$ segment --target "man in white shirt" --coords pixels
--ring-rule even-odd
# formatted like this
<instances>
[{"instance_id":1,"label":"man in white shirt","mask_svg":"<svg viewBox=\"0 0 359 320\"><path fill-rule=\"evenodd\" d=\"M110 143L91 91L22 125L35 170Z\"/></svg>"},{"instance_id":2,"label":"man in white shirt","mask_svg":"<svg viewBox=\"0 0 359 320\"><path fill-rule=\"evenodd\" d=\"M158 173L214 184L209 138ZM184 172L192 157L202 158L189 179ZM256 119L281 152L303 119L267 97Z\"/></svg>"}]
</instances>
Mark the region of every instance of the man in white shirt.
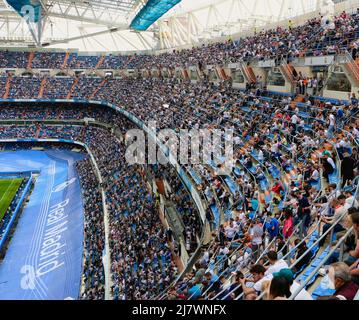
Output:
<instances>
[{"instance_id":1,"label":"man in white shirt","mask_svg":"<svg viewBox=\"0 0 359 320\"><path fill-rule=\"evenodd\" d=\"M346 230L347 224L348 206L345 205L346 198L344 195L340 195L339 197L331 201L331 206L334 210L334 215L331 217L327 217L323 216L321 217L321 221L325 223L323 227L322 235L325 234L328 229L333 225L334 225L333 232L335 233L340 232ZM327 235L320 240L319 245L321 247L323 246L327 237Z\"/></svg>"},{"instance_id":2,"label":"man in white shirt","mask_svg":"<svg viewBox=\"0 0 359 320\"><path fill-rule=\"evenodd\" d=\"M291 117L291 123L296 126L299 121L299 117L295 114Z\"/></svg>"},{"instance_id":3,"label":"man in white shirt","mask_svg":"<svg viewBox=\"0 0 359 320\"><path fill-rule=\"evenodd\" d=\"M225 226L225 231L226 235L229 240L232 240L236 234L237 230L236 226L233 225L234 220L233 222L232 220L231 224L226 227Z\"/></svg>"},{"instance_id":4,"label":"man in white shirt","mask_svg":"<svg viewBox=\"0 0 359 320\"><path fill-rule=\"evenodd\" d=\"M228 254L230 251L228 247L226 246L225 246L219 249L219 255L228 255Z\"/></svg>"},{"instance_id":5,"label":"man in white shirt","mask_svg":"<svg viewBox=\"0 0 359 320\"><path fill-rule=\"evenodd\" d=\"M312 180L314 182L318 182L320 177L319 171L318 171L317 167L314 167L314 169L310 178L310 180Z\"/></svg>"},{"instance_id":6,"label":"man in white shirt","mask_svg":"<svg viewBox=\"0 0 359 320\"><path fill-rule=\"evenodd\" d=\"M327 160L333 168L334 170L336 167L336 165L334 161L331 157L328 157Z\"/></svg>"},{"instance_id":7,"label":"man in white shirt","mask_svg":"<svg viewBox=\"0 0 359 320\"><path fill-rule=\"evenodd\" d=\"M288 264L283 260L282 259L278 260L278 256L276 252L274 251L269 251L267 255L270 265L267 269L265 273L266 277L267 276L276 272L280 272L283 268L284 269L288 268Z\"/></svg>"},{"instance_id":8,"label":"man in white shirt","mask_svg":"<svg viewBox=\"0 0 359 320\"><path fill-rule=\"evenodd\" d=\"M258 159L261 163L262 162L264 161L264 157L263 152L264 151L260 150L258 152Z\"/></svg>"},{"instance_id":9,"label":"man in white shirt","mask_svg":"<svg viewBox=\"0 0 359 320\"><path fill-rule=\"evenodd\" d=\"M333 113L330 113L329 118L328 136L328 137L330 140L333 136L334 129L335 123L335 117Z\"/></svg>"},{"instance_id":10,"label":"man in white shirt","mask_svg":"<svg viewBox=\"0 0 359 320\"><path fill-rule=\"evenodd\" d=\"M279 144L280 143L276 142L272 144L270 149L273 157L276 157L278 155L279 149Z\"/></svg>"},{"instance_id":11,"label":"man in white shirt","mask_svg":"<svg viewBox=\"0 0 359 320\"><path fill-rule=\"evenodd\" d=\"M263 283L268 282L274 277L271 275L266 276L265 274L266 268L260 264L255 264L257 265L252 266L250 270L251 275L252 273L252 278L248 278L240 279L240 283L241 283L243 289L243 293L246 300L255 300L262 291L263 289L262 287ZM246 283L254 283L251 287L246 285L248 284Z\"/></svg>"}]
</instances>

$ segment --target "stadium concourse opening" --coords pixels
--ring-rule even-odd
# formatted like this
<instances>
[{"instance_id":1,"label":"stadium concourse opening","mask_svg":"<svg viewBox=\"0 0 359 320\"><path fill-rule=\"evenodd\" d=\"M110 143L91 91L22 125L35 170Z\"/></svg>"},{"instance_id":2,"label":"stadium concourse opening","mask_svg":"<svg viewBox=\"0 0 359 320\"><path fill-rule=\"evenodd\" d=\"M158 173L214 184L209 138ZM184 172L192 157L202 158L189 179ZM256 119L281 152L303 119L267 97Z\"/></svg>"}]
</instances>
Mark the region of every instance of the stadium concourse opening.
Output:
<instances>
[{"instance_id":1,"label":"stadium concourse opening","mask_svg":"<svg viewBox=\"0 0 359 320\"><path fill-rule=\"evenodd\" d=\"M0 54L0 300L135 300L135 307L127 314L165 317L175 313L184 317L196 313L225 316L228 301L258 300L359 300L359 151L359 0L259 0L246 2L239 0L147 0L31 1L25 0L0 3ZM170 300L185 301L179 310L172 307Z\"/></svg>"}]
</instances>

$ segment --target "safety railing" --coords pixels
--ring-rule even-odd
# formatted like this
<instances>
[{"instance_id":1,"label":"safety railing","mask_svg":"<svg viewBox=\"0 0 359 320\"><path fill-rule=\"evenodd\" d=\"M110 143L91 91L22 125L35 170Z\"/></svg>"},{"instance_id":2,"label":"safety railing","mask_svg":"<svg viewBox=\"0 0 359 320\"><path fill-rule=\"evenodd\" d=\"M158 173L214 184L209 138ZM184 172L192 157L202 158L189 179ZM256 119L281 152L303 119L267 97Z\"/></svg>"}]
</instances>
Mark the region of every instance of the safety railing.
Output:
<instances>
[{"instance_id":1,"label":"safety railing","mask_svg":"<svg viewBox=\"0 0 359 320\"><path fill-rule=\"evenodd\" d=\"M326 256L310 274L301 284L299 288L287 299L291 300L294 300L297 296L306 286L328 260L342 244L346 239L352 232L353 231L353 227L352 226L338 242L335 246L333 246L329 253Z\"/></svg>"}]
</instances>

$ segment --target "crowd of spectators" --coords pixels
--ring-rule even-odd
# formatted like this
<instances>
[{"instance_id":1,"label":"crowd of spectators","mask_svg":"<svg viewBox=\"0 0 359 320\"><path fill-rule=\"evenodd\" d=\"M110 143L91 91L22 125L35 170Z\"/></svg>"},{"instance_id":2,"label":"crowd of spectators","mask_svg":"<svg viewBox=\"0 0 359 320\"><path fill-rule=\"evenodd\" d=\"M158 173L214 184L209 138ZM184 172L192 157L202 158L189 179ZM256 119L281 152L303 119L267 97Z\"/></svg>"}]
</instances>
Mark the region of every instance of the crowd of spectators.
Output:
<instances>
[{"instance_id":1,"label":"crowd of spectators","mask_svg":"<svg viewBox=\"0 0 359 320\"><path fill-rule=\"evenodd\" d=\"M255 60L263 60L274 59L278 62L291 60L293 58L307 55L316 56L339 53L340 50L344 48L350 49L352 44L358 36L358 14L351 15L342 13L334 18L334 28L327 28L323 21L324 17L313 18L303 25L288 28L280 27L271 30L261 31L252 36L233 41L229 40L224 43L216 43L202 46L195 48L172 52L152 57L143 55L138 55L131 62L131 67L140 69L148 68L161 67L172 68L193 65L222 65L226 63Z\"/></svg>"},{"instance_id":2,"label":"crowd of spectators","mask_svg":"<svg viewBox=\"0 0 359 320\"><path fill-rule=\"evenodd\" d=\"M104 181L103 186L105 190L109 215L112 282L112 291L114 299L149 299L160 293L173 281L177 274L177 266L173 260L165 229L160 219L153 196L148 188L142 168L138 166L127 167L124 153L125 145L109 132L98 128L78 126L41 125L35 126L0 126L0 138L58 138L82 142L88 145L94 156ZM95 178L88 159L77 164L84 194L85 208L85 241L84 286L83 299L103 299L104 293L104 274L102 262L102 252L104 245L102 200L100 196L98 183ZM122 121L122 129L126 129L126 122Z\"/></svg>"},{"instance_id":3,"label":"crowd of spectators","mask_svg":"<svg viewBox=\"0 0 359 320\"><path fill-rule=\"evenodd\" d=\"M155 205L154 197L148 187L143 170L140 166L127 166L125 156L125 145L106 131L88 127L85 141L93 151L103 177L109 215L112 282L112 292L115 299L149 299L163 290L171 283L176 275L176 266L172 258L172 254L167 239L164 227L159 217L158 211ZM127 123L122 120L122 131L129 127Z\"/></svg>"},{"instance_id":4,"label":"crowd of spectators","mask_svg":"<svg viewBox=\"0 0 359 320\"><path fill-rule=\"evenodd\" d=\"M9 98L23 97L23 99L26 99L37 98L40 91L41 83L42 79L38 77L32 76L30 77L12 77L11 81L10 86ZM30 81L32 83L31 87L27 86Z\"/></svg>"},{"instance_id":5,"label":"crowd of spectators","mask_svg":"<svg viewBox=\"0 0 359 320\"><path fill-rule=\"evenodd\" d=\"M98 182L90 160L86 159L76 164L76 168L80 178L82 190L82 197L84 204L85 217L84 226L84 251L83 274L83 286L81 298L87 300L103 300L105 297L105 277L102 259L102 255L104 248L105 239L104 230L104 225L102 201Z\"/></svg>"},{"instance_id":6,"label":"crowd of spectators","mask_svg":"<svg viewBox=\"0 0 359 320\"><path fill-rule=\"evenodd\" d=\"M76 99L84 99L89 100L91 97L93 93L100 85L104 79L103 79L99 77L90 78L84 77L80 77L78 82L73 93L72 92L71 98Z\"/></svg>"},{"instance_id":7,"label":"crowd of spectators","mask_svg":"<svg viewBox=\"0 0 359 320\"><path fill-rule=\"evenodd\" d=\"M97 65L99 61L101 58L101 56L95 56L79 55L75 53L71 53L67 63L67 68L72 69L94 69Z\"/></svg>"},{"instance_id":8,"label":"crowd of spectators","mask_svg":"<svg viewBox=\"0 0 359 320\"><path fill-rule=\"evenodd\" d=\"M32 61L32 68L37 69L61 69L64 63L66 54L65 52L59 53L61 52L36 52Z\"/></svg>"},{"instance_id":9,"label":"crowd of spectators","mask_svg":"<svg viewBox=\"0 0 359 320\"><path fill-rule=\"evenodd\" d=\"M29 52L19 52L9 51L5 50L7 51L0 51L0 67L2 68L6 67L7 68L26 68L28 63L29 57Z\"/></svg>"},{"instance_id":10,"label":"crowd of spectators","mask_svg":"<svg viewBox=\"0 0 359 320\"><path fill-rule=\"evenodd\" d=\"M186 81L136 78L108 79L103 87L101 78L79 78L72 97L109 102L130 112L145 123L156 120L158 129L170 128L179 133L181 129L219 129L233 132L234 152L233 159L216 156L209 163L189 164L183 167L206 203L206 217L210 226L212 240L202 247L202 254L193 269L173 284L178 272L171 242L160 218L157 203L146 174L149 169L156 178L166 179L172 191L167 200L173 202L185 226L184 236L187 252L192 253L198 247L200 234L203 227L199 221L199 215L182 183L172 168L127 165L125 157L126 146L117 133L90 126L44 124L37 120L29 125L0 125L0 138L62 138L86 143L92 152L102 175L110 226L111 290L114 299L150 299L159 296L170 299L256 299L263 296L268 299L288 299L299 287L298 276L315 258L313 241L322 237L317 246L322 247L332 244L326 235L331 227L338 238L353 226L356 233L358 204L353 197L358 180L359 167L358 150L358 99L352 94L347 102L313 98L321 89L320 79L311 79L299 74L297 82L304 101L299 103L289 96L272 94L255 88L244 91L234 89L228 80L215 85L206 79L195 84ZM253 59L287 59L307 54L318 55L336 53L344 46L349 48L358 31L358 15L342 14L334 19L334 28L324 28L322 18L312 19L302 26L265 31L244 39L155 56L135 56L128 65L135 68L173 67L185 64L218 64ZM85 231L84 299L102 299L104 294L104 271L101 262L104 240L102 203L97 183L89 159L77 164L84 192L86 218ZM116 127L123 137L134 125L113 111L102 107L57 104L53 105L21 106L15 109L7 103L2 110L0 119L61 120L80 120L91 118ZM337 281L336 295L351 299L353 295L343 294L343 286L355 288L349 275L358 275L358 244L348 241L345 253L349 270L337 264L333 265L334 275L343 281ZM10 93L10 98L32 98L40 89L40 79L14 77ZM54 78L48 77L43 97L58 98L68 94L73 82L72 78ZM99 57L71 55L69 62L71 68L96 67ZM304 288L296 299L313 299ZM331 257L330 262L338 261L339 257Z\"/></svg>"},{"instance_id":11,"label":"crowd of spectators","mask_svg":"<svg viewBox=\"0 0 359 320\"><path fill-rule=\"evenodd\" d=\"M273 198L277 194L280 202L285 202L285 216L277 203L261 203L258 219L253 221L245 213L245 207L252 211L248 200L258 198L258 189L253 180L247 179L245 185L250 184L242 192L247 195L244 208L233 207L227 226L221 225L219 229L218 243L213 246L212 254L218 259L217 253L230 257L233 252L233 240L244 246L238 253L238 265L241 269L247 266L254 248L261 247L265 242L258 226L262 226L272 239L279 237L282 226L286 225L286 229L283 233L287 239L291 237L291 229L302 221L301 236L306 236L313 217L310 209L315 196L318 191L308 182L311 178L314 185L319 182L318 171L321 163L313 156L325 146L322 160L337 167L332 158L336 157L328 135L330 122L320 121L320 115L328 117L333 114L333 106L324 104L314 103L315 107L310 103L308 107L314 119L312 131L306 132L298 116L299 112L291 106L290 99L283 99L279 102L274 100L270 104L262 101L258 94L234 92L242 98L239 102L233 99L233 91L227 86L216 88L203 83L203 93L207 92L207 100L217 112L200 114L194 124L209 123L213 126L224 125L232 119L237 126L241 122L239 139L244 141L247 134L251 138L242 146L242 152L238 151L236 164L243 163L242 170L251 169L256 162L257 167L252 173L257 179L261 176L267 176L264 166L268 168L278 159L278 168L286 170L289 164L296 166L297 173L292 182L285 186L290 189L288 197L284 200L283 191L285 183L282 176L275 179L267 177ZM150 223L150 229L156 231L156 238L143 240L155 243L155 247L149 246L149 255L155 259L156 267L164 261L168 262L170 251L163 228L157 218L156 223L148 217L153 217L154 203L140 177L144 177L141 167L128 168L112 136L96 129L68 126L45 126L34 125L25 127L8 126L2 129L0 137L31 137L31 133L38 138L56 137L84 141L95 150L95 156L100 168L109 184L106 188L108 199L113 199L109 206L115 220L111 220L112 236L116 239L128 236L125 246L118 246L119 241L111 241L114 281L113 292L116 299L131 298L136 299L153 297L167 287L172 281L169 275L174 267L172 260L162 266L164 273L148 272L149 266L147 256L135 254L140 247L127 252L128 245L137 243L131 235L144 226L139 226L141 214L132 216L130 213L143 208L142 214ZM111 94L104 89L108 99L118 99L117 94L126 95L128 105L122 106L146 120L150 120L145 109L160 91L163 103L172 98L174 102L181 101L187 96L192 97L192 106L187 110L176 103L168 112L166 107L161 117L169 122L166 124L176 128L176 117L194 117L192 112L202 100L202 96L197 97L193 92L198 87L188 84L161 83L155 80L131 80L112 81L112 85L117 84L117 90ZM95 108L91 111L80 108L72 111L62 107L53 112L45 109L47 118L56 118L67 113L66 118L80 119L89 115L104 122L109 121L116 122L120 120L107 114L101 116L101 111ZM194 167L216 190L219 199L226 188L216 173L216 168ZM335 134L337 149L344 154L353 143L349 136L338 130ZM136 95L137 91L122 93L122 89L133 87L143 91L149 84L153 85L156 90L149 91L144 99ZM31 118L44 117L43 110L30 107L28 114L19 108L18 112L26 113ZM200 292L207 291L205 296L214 296L224 289L221 284L217 290L212 292L213 282L208 279L210 286ZM186 281L182 289L177 289L177 294L183 294L188 289L190 297L193 293L192 282ZM13 110L8 108L4 110L4 117L17 117ZM170 95L170 88L166 96L163 87L176 88ZM135 98L148 103L140 108ZM236 182L241 186L244 176L240 174ZM301 162L298 155L305 154L311 150ZM233 202L237 202L239 194L231 196ZM132 227L132 233L122 233L122 231ZM128 202L128 196L135 197L136 201ZM122 214L124 218L123 223L118 226ZM355 104L347 112L355 111ZM118 126L124 128L128 127L120 122ZM220 270L227 270L225 262ZM323 223L330 223L324 216ZM332 172L327 175L329 183ZM248 118L246 108L252 116ZM322 207L329 202L323 200ZM202 288L201 281L195 283ZM295 146L296 154L291 151ZM207 117L213 117L211 123ZM265 139L270 135L274 136L270 139ZM248 298L255 296L248 293ZM218 204L223 207L224 201ZM170 113L171 117L164 117ZM271 212L277 212L274 216Z\"/></svg>"},{"instance_id":12,"label":"crowd of spectators","mask_svg":"<svg viewBox=\"0 0 359 320\"><path fill-rule=\"evenodd\" d=\"M127 65L131 69L150 69L159 67L172 68L194 65L222 65L226 63L245 61L274 59L278 62L286 61L307 55L312 56L318 56L339 53L342 49L351 50L357 48L359 14L348 14L343 12L332 20L327 17L319 16L310 20L303 24L294 27L292 22L289 27L278 27L274 29L259 31L253 35L236 40L231 39L225 42L210 43L189 49L179 50L157 55L150 55L136 54L132 56L126 55L108 55L103 58L100 68L104 69L111 68L118 69ZM61 68L65 58L65 53L46 52L48 53L36 53L32 63L32 68ZM0 67L26 68L29 57L29 52L14 52L2 51L0 57ZM71 53L67 63L67 68L74 69L95 69L102 57L100 56L80 55L76 53Z\"/></svg>"},{"instance_id":13,"label":"crowd of spectators","mask_svg":"<svg viewBox=\"0 0 359 320\"><path fill-rule=\"evenodd\" d=\"M57 78L53 78L47 79L43 96L43 99L66 99L72 87L74 80L74 78L70 77L55 77Z\"/></svg>"}]
</instances>

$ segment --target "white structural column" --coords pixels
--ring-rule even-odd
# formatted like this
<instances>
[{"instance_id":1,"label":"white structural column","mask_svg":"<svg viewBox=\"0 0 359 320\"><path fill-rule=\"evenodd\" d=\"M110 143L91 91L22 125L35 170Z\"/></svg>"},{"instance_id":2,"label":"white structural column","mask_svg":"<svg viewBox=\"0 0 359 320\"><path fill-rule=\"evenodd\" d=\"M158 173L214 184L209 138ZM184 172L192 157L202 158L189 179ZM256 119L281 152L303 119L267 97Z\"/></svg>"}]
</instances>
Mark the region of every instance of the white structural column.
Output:
<instances>
[{"instance_id":1,"label":"white structural column","mask_svg":"<svg viewBox=\"0 0 359 320\"><path fill-rule=\"evenodd\" d=\"M102 186L103 182L101 174L96 161L90 149L85 144L85 147L90 157L94 167L96 175L99 181L102 199L103 206L105 237L105 254L103 257L103 261L105 276L105 300L111 300L113 299L111 291L112 282L111 261L111 255L109 243L109 220L105 192Z\"/></svg>"},{"instance_id":2,"label":"white structural column","mask_svg":"<svg viewBox=\"0 0 359 320\"><path fill-rule=\"evenodd\" d=\"M105 300L111 300L113 299L111 290L112 284L111 260L111 255L109 243L109 220L105 193L103 188L101 186L101 190L103 205L104 218L105 238L105 248L106 254L104 257L105 282Z\"/></svg>"}]
</instances>

